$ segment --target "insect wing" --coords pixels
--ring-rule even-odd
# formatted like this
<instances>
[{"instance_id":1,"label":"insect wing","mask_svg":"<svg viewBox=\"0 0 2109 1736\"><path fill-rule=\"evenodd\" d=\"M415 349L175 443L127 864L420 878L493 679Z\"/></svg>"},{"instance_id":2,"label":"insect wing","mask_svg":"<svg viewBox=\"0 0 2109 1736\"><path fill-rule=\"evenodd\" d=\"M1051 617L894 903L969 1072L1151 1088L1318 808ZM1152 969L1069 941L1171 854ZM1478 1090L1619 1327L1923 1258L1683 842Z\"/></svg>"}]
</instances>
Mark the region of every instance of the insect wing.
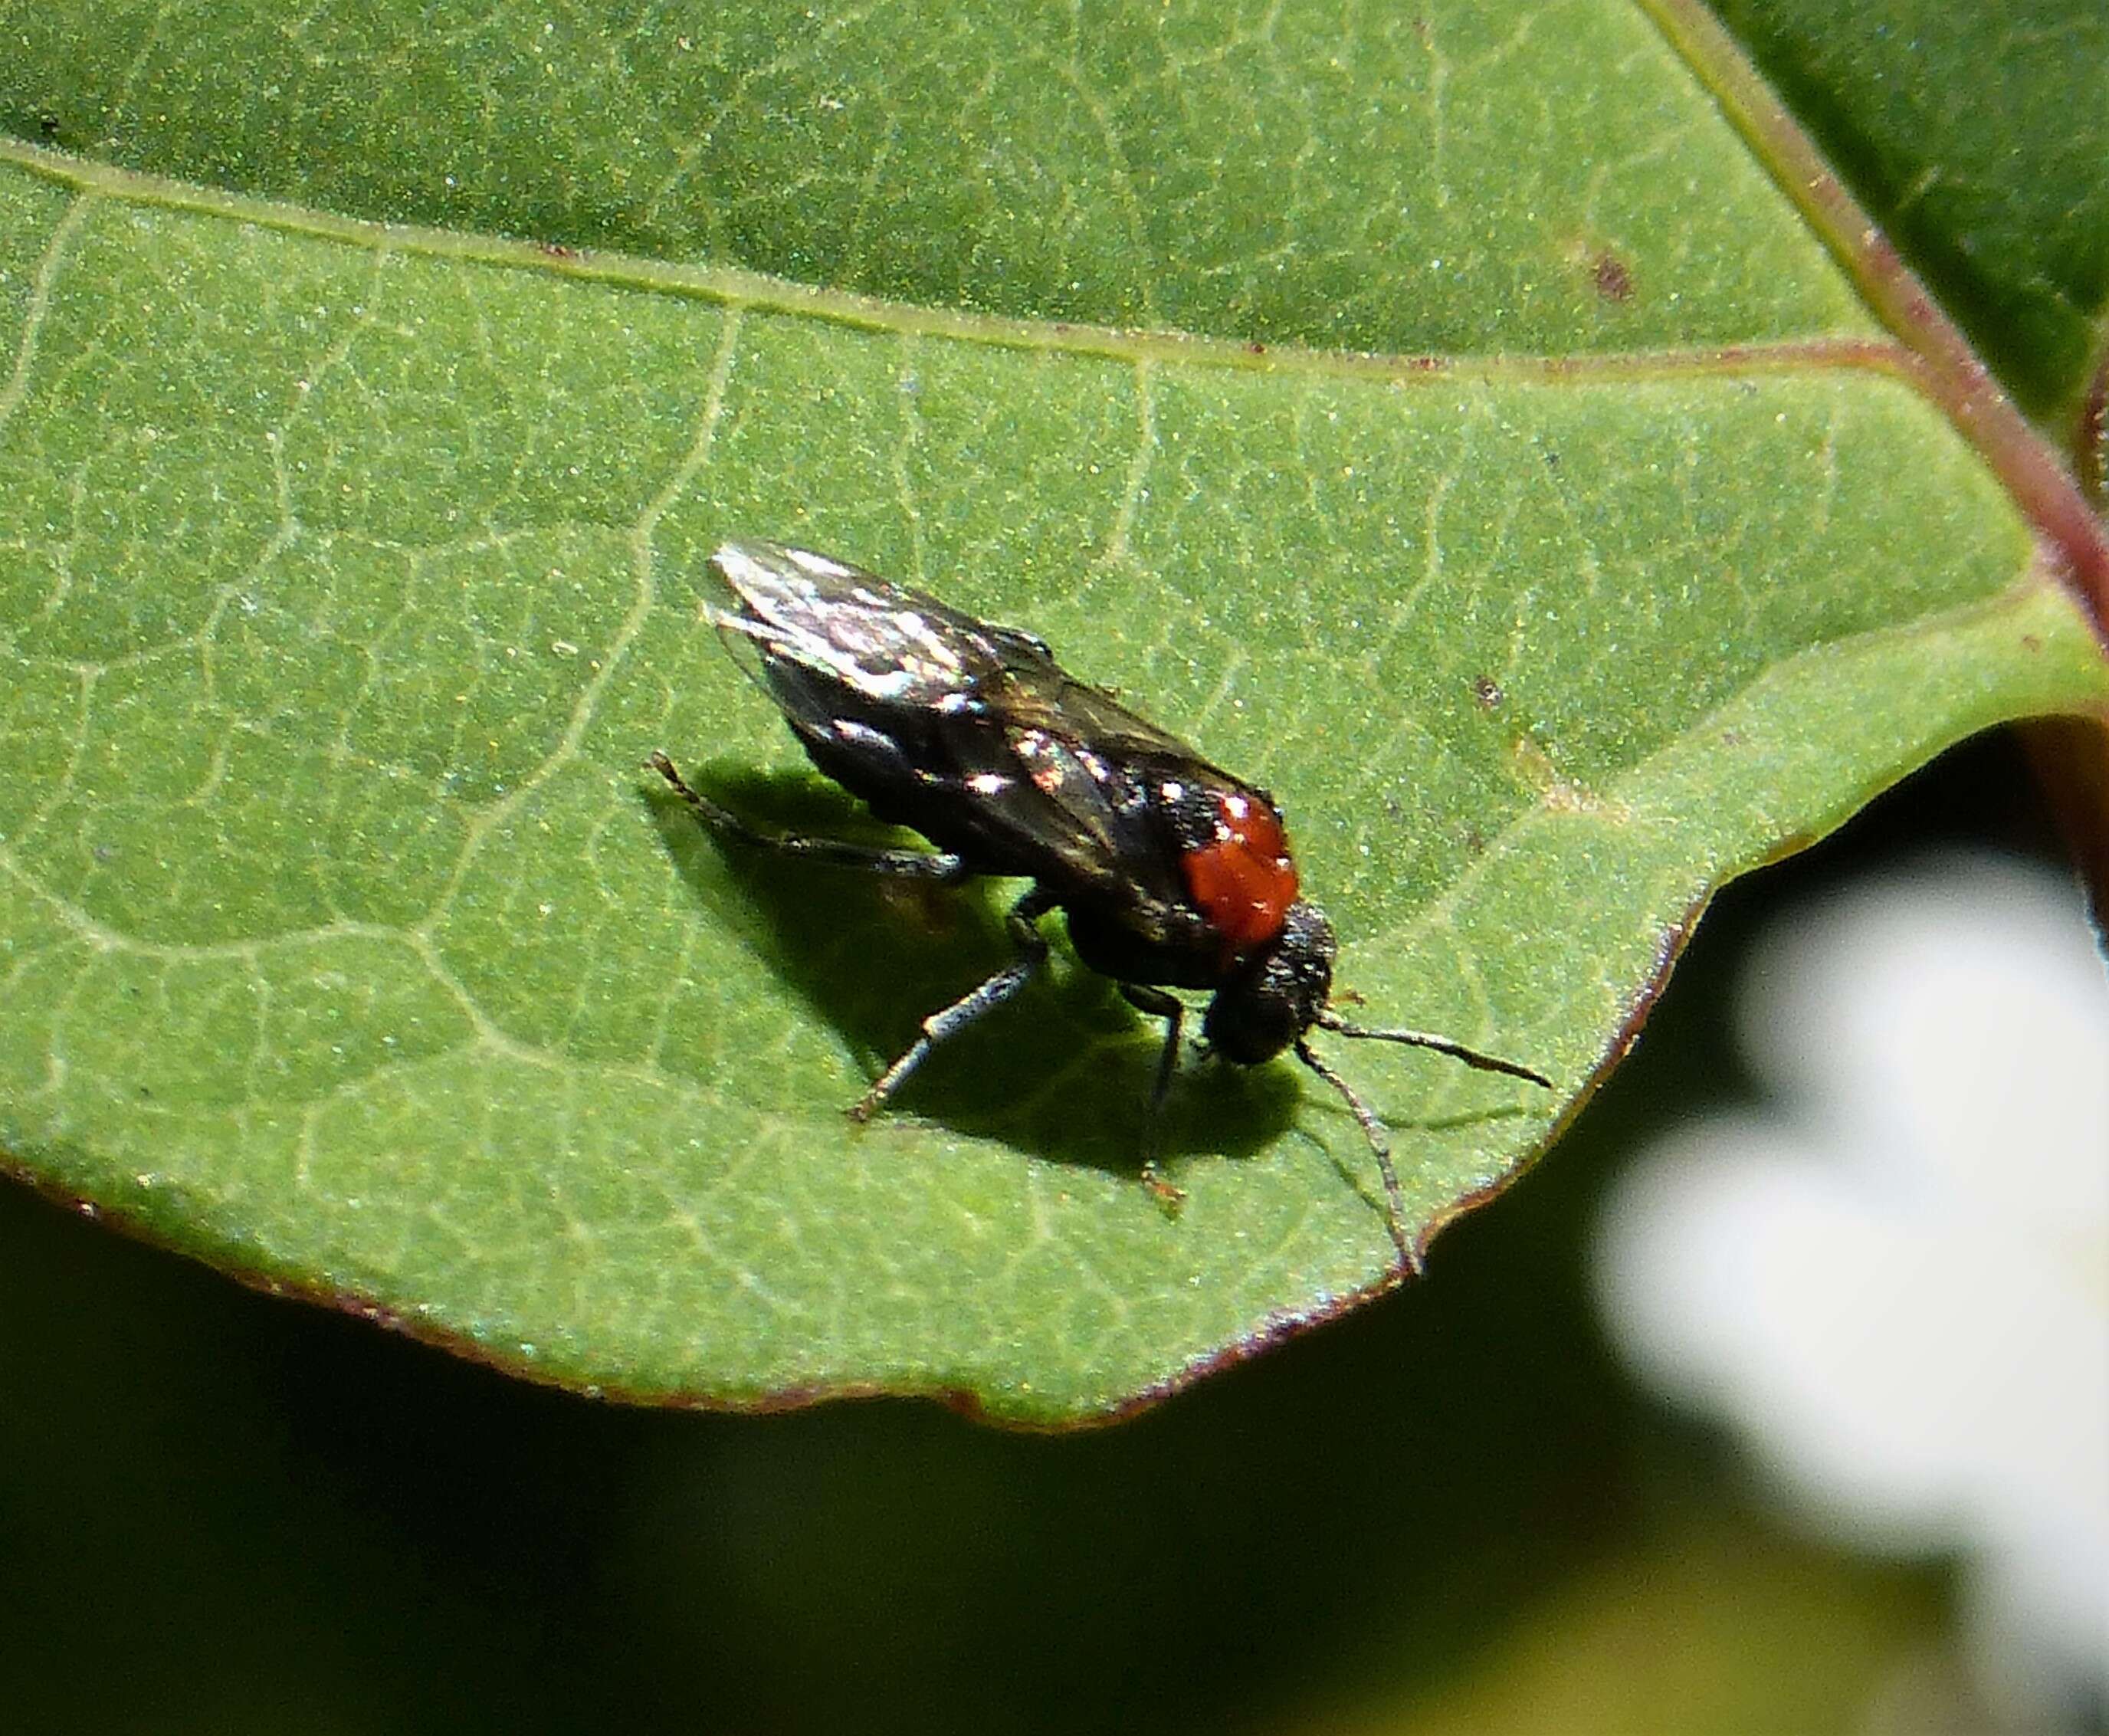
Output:
<instances>
[{"instance_id":1,"label":"insect wing","mask_svg":"<svg viewBox=\"0 0 2109 1736\"><path fill-rule=\"evenodd\" d=\"M1069 676L1049 660L1042 680L1023 670L1010 670L1004 701L1005 714L1020 726L1041 728L1087 747L1102 759L1123 761L1145 758L1186 761L1198 770L1221 778L1190 746L1126 708L1107 692Z\"/></svg>"},{"instance_id":2,"label":"insect wing","mask_svg":"<svg viewBox=\"0 0 2109 1736\"><path fill-rule=\"evenodd\" d=\"M1001 862L1000 870L1086 884L1131 906L1142 920L1181 897L1174 862L1138 845L1127 762L1138 753L1194 760L1190 749L1058 667L1045 642L1021 631L985 622L829 556L771 542L728 542L711 558L732 606L713 608L711 617L734 656L773 699L829 775L946 847Z\"/></svg>"},{"instance_id":3,"label":"insect wing","mask_svg":"<svg viewBox=\"0 0 2109 1736\"><path fill-rule=\"evenodd\" d=\"M1104 852L1109 878L1118 878L1136 928L1162 936L1180 920L1176 911L1192 902L1184 857L1185 842L1166 838L1162 818L1165 806L1181 800L1181 786L1204 805L1222 798L1243 796L1273 816L1271 797L1201 758L1190 746L1131 711L1104 690L1074 680L1048 660L1039 669L1008 671L1001 711L1009 721L1012 750L1026 766L1038 791L1048 802L1063 807Z\"/></svg>"},{"instance_id":4,"label":"insect wing","mask_svg":"<svg viewBox=\"0 0 2109 1736\"><path fill-rule=\"evenodd\" d=\"M869 702L949 712L969 705L979 685L1001 673L1007 639L1045 653L1035 640L992 627L933 599L822 554L770 542L735 541L721 545L710 561L733 606L711 608L712 622L737 661L779 703L784 703L771 666L784 663L803 669Z\"/></svg>"}]
</instances>

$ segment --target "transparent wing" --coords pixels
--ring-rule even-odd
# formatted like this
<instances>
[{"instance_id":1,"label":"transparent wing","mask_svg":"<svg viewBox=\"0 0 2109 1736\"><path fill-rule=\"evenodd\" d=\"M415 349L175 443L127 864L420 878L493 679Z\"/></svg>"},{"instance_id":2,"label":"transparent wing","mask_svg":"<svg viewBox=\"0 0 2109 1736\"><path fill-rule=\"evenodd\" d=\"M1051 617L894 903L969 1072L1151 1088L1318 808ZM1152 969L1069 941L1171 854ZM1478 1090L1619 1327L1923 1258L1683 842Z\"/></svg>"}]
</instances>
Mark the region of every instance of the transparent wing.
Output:
<instances>
[{"instance_id":1,"label":"transparent wing","mask_svg":"<svg viewBox=\"0 0 2109 1736\"><path fill-rule=\"evenodd\" d=\"M711 608L711 619L734 657L775 696L777 689L763 672L765 655L798 666L872 701L949 711L969 702L982 684L999 677L1014 647L1046 657L1045 647L1029 635L990 626L928 597L826 555L763 540L727 542L711 556L711 566L725 589L727 603Z\"/></svg>"},{"instance_id":2,"label":"transparent wing","mask_svg":"<svg viewBox=\"0 0 2109 1736\"><path fill-rule=\"evenodd\" d=\"M1218 777L1190 748L1103 692L1068 676L1036 636L982 621L833 558L782 544L743 540L725 544L711 560L728 599L711 613L729 649L804 737L834 750L823 764L834 775L846 756L867 755L879 789L866 798L919 815L909 822L950 848L971 830L995 853L1031 866L1018 871L1065 877L1131 907L1147 923L1154 906L1181 902L1177 862L1147 830L1146 804L1134 801L1139 760L1180 762ZM951 794L961 804L960 825L948 831L922 799L896 800L905 780L925 798Z\"/></svg>"},{"instance_id":3,"label":"transparent wing","mask_svg":"<svg viewBox=\"0 0 2109 1736\"><path fill-rule=\"evenodd\" d=\"M955 713L978 705L1023 727L1043 729L1118 749L1198 758L1186 744L1057 666L1045 643L1023 630L989 623L833 557L784 545L753 540L726 542L711 558L731 605L711 608L711 618L735 658L775 696L756 653L762 652L837 681L869 699Z\"/></svg>"}]
</instances>

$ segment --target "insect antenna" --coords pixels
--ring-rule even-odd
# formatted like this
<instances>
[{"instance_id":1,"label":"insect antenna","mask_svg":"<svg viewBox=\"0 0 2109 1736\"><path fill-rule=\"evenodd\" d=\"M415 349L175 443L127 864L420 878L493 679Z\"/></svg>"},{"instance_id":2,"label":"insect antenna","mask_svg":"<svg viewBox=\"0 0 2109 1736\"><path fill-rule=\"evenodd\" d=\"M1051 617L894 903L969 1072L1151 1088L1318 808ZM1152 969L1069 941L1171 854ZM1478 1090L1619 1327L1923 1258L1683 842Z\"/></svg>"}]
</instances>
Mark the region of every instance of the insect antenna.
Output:
<instances>
[{"instance_id":1,"label":"insect antenna","mask_svg":"<svg viewBox=\"0 0 2109 1736\"><path fill-rule=\"evenodd\" d=\"M1403 1227L1403 1196L1391 1159L1388 1139L1377 1117L1354 1092L1344 1078L1322 1061L1300 1037L1294 1043L1294 1051L1300 1061L1339 1092L1361 1126L1376 1158L1387 1196L1386 1224L1399 1253L1402 1268L1416 1277L1421 1273L1421 1263L1408 1241Z\"/></svg>"},{"instance_id":2,"label":"insect antenna","mask_svg":"<svg viewBox=\"0 0 2109 1736\"><path fill-rule=\"evenodd\" d=\"M1349 1038L1385 1041L1434 1051L1450 1056L1473 1068L1521 1078L1551 1089L1553 1083L1542 1074L1524 1065L1477 1051L1441 1035L1401 1028L1371 1028L1355 1026L1328 1010L1320 1012L1312 1021L1319 1027Z\"/></svg>"},{"instance_id":3,"label":"insect antenna","mask_svg":"<svg viewBox=\"0 0 2109 1736\"><path fill-rule=\"evenodd\" d=\"M1299 1061L1338 1092L1362 1128L1376 1159L1387 1196L1387 1224L1405 1270L1417 1276L1422 1267L1403 1230L1403 1196L1391 1158L1388 1137L1379 1119L1344 1078L1318 1057L1303 1038L1298 1037L1294 1047ZM1516 1077L1551 1089L1551 1080L1531 1068L1475 1051L1440 1035L1400 1028L1370 1028L1353 1025L1328 1010L1319 1012L1312 1022L1318 1027L1347 1038L1391 1042L1427 1049L1451 1056L1475 1069Z\"/></svg>"}]
</instances>

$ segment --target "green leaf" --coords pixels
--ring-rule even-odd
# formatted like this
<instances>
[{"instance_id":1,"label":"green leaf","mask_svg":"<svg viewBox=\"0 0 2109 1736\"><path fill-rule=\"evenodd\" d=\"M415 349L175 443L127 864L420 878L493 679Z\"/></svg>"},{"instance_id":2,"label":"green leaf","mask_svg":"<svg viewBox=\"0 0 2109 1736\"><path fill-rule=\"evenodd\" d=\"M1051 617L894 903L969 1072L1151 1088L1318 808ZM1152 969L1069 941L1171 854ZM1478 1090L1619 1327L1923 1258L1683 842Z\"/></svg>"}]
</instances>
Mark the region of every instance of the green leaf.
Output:
<instances>
[{"instance_id":1,"label":"green leaf","mask_svg":"<svg viewBox=\"0 0 2109 1736\"><path fill-rule=\"evenodd\" d=\"M725 3L701 16L618 6L493 11L460 37L436 34L422 7L326 7L290 28L277 8L207 10L177 40L153 8L0 2L0 125L128 167L362 217L725 264L932 307L1395 352L1602 352L1873 329L1864 312L1645 17L1626 5L1436 6L1353 20L1325 7L994 8L969 16L937 0L874 9Z\"/></svg>"},{"instance_id":2,"label":"green leaf","mask_svg":"<svg viewBox=\"0 0 2109 1736\"><path fill-rule=\"evenodd\" d=\"M1389 1124L1415 1227L1428 1232L1511 1178L1624 1049L1711 889L1828 827L1945 744L2008 717L2109 708L2101 651L2016 504L2012 451L1968 445L1664 40L1624 8L1451 6L1341 34L1339 13L1109 7L1086 23L726 8L693 40L618 16L495 17L449 38L413 10L314 14L296 32L227 11L177 39L139 16L0 9L11 43L0 109L102 160L0 148L0 1152L29 1178L259 1281L345 1301L537 1377L638 1398L761 1404L852 1389L943 1392L1000 1417L1048 1423L1126 1408L1392 1279L1375 1162L1342 1105L1293 1067L1185 1069L1162 1132L1186 1207L1167 1217L1136 1181L1156 1034L1064 952L1050 981L935 1060L887 1117L853 1131L841 1114L917 1023L1004 957L1000 887L924 898L748 861L700 835L640 764L661 747L758 817L857 828L698 619L706 554L734 534L815 545L1044 634L1070 664L1276 793L1370 1017L1434 1027L1548 1071L1555 1094L1412 1053L1327 1046ZM1128 321L1177 324L1219 341L1120 332Z\"/></svg>"},{"instance_id":3,"label":"green leaf","mask_svg":"<svg viewBox=\"0 0 2109 1736\"><path fill-rule=\"evenodd\" d=\"M1723 0L1718 9L1858 191L1887 234L1931 280L1990 362L2033 412L2062 423L2075 412L2109 349L2109 11L2089 0L2028 0L1990 7L1956 0L1884 0L1841 7L1817 0Z\"/></svg>"}]
</instances>

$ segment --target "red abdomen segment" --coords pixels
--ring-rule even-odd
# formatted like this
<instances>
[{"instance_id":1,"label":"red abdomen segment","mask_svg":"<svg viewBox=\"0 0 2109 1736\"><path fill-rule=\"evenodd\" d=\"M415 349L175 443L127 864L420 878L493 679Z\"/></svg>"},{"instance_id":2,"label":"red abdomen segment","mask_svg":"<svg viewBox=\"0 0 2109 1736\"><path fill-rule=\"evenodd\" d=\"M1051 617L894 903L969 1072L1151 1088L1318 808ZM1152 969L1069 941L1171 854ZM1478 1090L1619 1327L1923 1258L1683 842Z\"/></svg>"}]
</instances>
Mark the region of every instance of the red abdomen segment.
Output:
<instances>
[{"instance_id":1,"label":"red abdomen segment","mask_svg":"<svg viewBox=\"0 0 2109 1736\"><path fill-rule=\"evenodd\" d=\"M1240 793L1218 795L1215 839L1183 853L1182 866L1190 895L1224 940L1226 955L1243 955L1271 942L1281 932L1287 913L1298 897L1298 879L1279 817L1263 802Z\"/></svg>"}]
</instances>

